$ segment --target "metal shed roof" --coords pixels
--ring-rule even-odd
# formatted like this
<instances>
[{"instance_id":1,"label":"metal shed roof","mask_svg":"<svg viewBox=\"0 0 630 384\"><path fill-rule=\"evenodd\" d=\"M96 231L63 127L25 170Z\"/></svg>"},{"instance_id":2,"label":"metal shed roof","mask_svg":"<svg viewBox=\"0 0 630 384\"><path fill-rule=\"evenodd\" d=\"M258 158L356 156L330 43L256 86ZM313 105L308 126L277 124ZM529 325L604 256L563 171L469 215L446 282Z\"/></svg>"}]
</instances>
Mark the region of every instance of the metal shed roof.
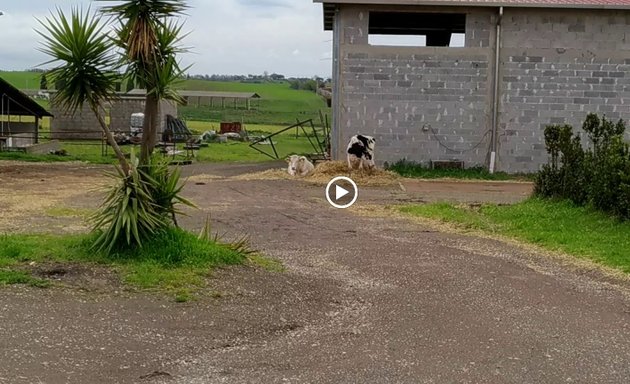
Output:
<instances>
[{"instance_id":1,"label":"metal shed roof","mask_svg":"<svg viewBox=\"0 0 630 384\"><path fill-rule=\"evenodd\" d=\"M377 5L418 5L441 6L480 7L516 7L539 8L556 8L579 9L623 9L630 10L630 0L314 0L315 3L322 3L324 10L324 26L325 30L332 30L334 12L336 4L354 4Z\"/></svg>"},{"instance_id":2,"label":"metal shed roof","mask_svg":"<svg viewBox=\"0 0 630 384\"><path fill-rule=\"evenodd\" d=\"M240 99L244 99L261 98L257 93L241 92L223 92L205 91L201 91L179 90L178 92L180 96L185 97L210 97L223 98ZM146 90L142 89L133 89L125 95L138 96L143 96L146 94Z\"/></svg>"},{"instance_id":3,"label":"metal shed roof","mask_svg":"<svg viewBox=\"0 0 630 384\"><path fill-rule=\"evenodd\" d=\"M0 113L4 115L21 116L34 116L39 118L46 117L53 117L53 115L27 95L4 80L5 79L0 78L0 105L1 103Z\"/></svg>"}]
</instances>

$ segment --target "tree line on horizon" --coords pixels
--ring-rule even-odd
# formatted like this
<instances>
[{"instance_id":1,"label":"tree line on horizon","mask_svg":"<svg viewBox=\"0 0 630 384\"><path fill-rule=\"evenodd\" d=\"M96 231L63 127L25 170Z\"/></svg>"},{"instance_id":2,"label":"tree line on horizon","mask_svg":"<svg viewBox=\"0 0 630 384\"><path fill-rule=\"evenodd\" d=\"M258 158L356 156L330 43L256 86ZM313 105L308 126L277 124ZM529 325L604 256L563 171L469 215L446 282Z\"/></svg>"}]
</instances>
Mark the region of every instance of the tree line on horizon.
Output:
<instances>
[{"instance_id":1,"label":"tree line on horizon","mask_svg":"<svg viewBox=\"0 0 630 384\"><path fill-rule=\"evenodd\" d=\"M260 84L267 82L288 82L291 89L298 90L304 90L313 92L317 92L317 88L322 88L331 83L331 78L327 79L317 76L310 78L298 78L292 77L288 78L283 75L274 73L270 75L266 73L262 75L221 75L217 74L209 75L193 75L187 74L184 79L189 80L214 81L231 82L254 83ZM40 74L40 90L47 90L49 86L45 70L30 70L28 71ZM118 81L115 86L117 92L125 91L127 92L134 88L133 84L129 82L122 82ZM61 87L57 83L56 88Z\"/></svg>"}]
</instances>

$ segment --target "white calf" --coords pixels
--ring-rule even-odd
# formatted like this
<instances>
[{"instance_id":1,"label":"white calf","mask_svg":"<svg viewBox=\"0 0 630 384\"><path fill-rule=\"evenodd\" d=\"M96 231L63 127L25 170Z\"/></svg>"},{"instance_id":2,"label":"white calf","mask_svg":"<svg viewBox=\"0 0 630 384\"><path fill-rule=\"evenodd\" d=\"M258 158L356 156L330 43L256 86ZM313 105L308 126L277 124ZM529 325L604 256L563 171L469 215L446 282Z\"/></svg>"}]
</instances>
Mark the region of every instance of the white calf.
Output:
<instances>
[{"instance_id":1,"label":"white calf","mask_svg":"<svg viewBox=\"0 0 630 384\"><path fill-rule=\"evenodd\" d=\"M304 156L291 155L287 159L288 166L287 171L291 176L299 176L303 177L309 175L314 169L314 165Z\"/></svg>"}]
</instances>

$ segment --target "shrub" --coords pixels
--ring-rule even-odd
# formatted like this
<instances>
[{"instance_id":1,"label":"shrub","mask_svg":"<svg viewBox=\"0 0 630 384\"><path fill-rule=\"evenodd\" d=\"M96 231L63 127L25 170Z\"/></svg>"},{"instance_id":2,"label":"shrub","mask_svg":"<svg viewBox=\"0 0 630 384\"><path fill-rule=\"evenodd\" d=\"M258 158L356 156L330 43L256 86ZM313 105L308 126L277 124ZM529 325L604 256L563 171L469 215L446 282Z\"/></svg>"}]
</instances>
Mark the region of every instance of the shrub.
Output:
<instances>
[{"instance_id":1,"label":"shrub","mask_svg":"<svg viewBox=\"0 0 630 384\"><path fill-rule=\"evenodd\" d=\"M583 125L583 129L592 144L592 148L584 151L580 137L572 132L572 127L567 125L562 126L554 125L547 126L545 130L545 144L550 157L548 162L537 175L534 190L535 195L542 197L568 199L579 205L589 204L598 209L626 219L630 218L630 152L628 146L623 140L626 124L620 119L616 124L602 116L601 120L596 114L589 114Z\"/></svg>"}]
</instances>

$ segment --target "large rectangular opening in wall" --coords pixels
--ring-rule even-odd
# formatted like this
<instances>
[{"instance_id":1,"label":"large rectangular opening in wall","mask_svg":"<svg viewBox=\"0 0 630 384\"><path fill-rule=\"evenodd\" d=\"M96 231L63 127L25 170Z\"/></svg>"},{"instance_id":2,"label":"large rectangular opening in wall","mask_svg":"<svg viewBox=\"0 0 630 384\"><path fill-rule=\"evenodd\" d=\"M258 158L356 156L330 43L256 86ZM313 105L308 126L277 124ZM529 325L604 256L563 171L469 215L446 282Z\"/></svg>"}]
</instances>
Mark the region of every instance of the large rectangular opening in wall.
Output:
<instances>
[{"instance_id":1,"label":"large rectangular opening in wall","mask_svg":"<svg viewBox=\"0 0 630 384\"><path fill-rule=\"evenodd\" d=\"M369 15L369 31L368 44L373 45L443 47L461 47L465 45L466 14L448 13L389 12L380 12L372 11Z\"/></svg>"}]
</instances>

